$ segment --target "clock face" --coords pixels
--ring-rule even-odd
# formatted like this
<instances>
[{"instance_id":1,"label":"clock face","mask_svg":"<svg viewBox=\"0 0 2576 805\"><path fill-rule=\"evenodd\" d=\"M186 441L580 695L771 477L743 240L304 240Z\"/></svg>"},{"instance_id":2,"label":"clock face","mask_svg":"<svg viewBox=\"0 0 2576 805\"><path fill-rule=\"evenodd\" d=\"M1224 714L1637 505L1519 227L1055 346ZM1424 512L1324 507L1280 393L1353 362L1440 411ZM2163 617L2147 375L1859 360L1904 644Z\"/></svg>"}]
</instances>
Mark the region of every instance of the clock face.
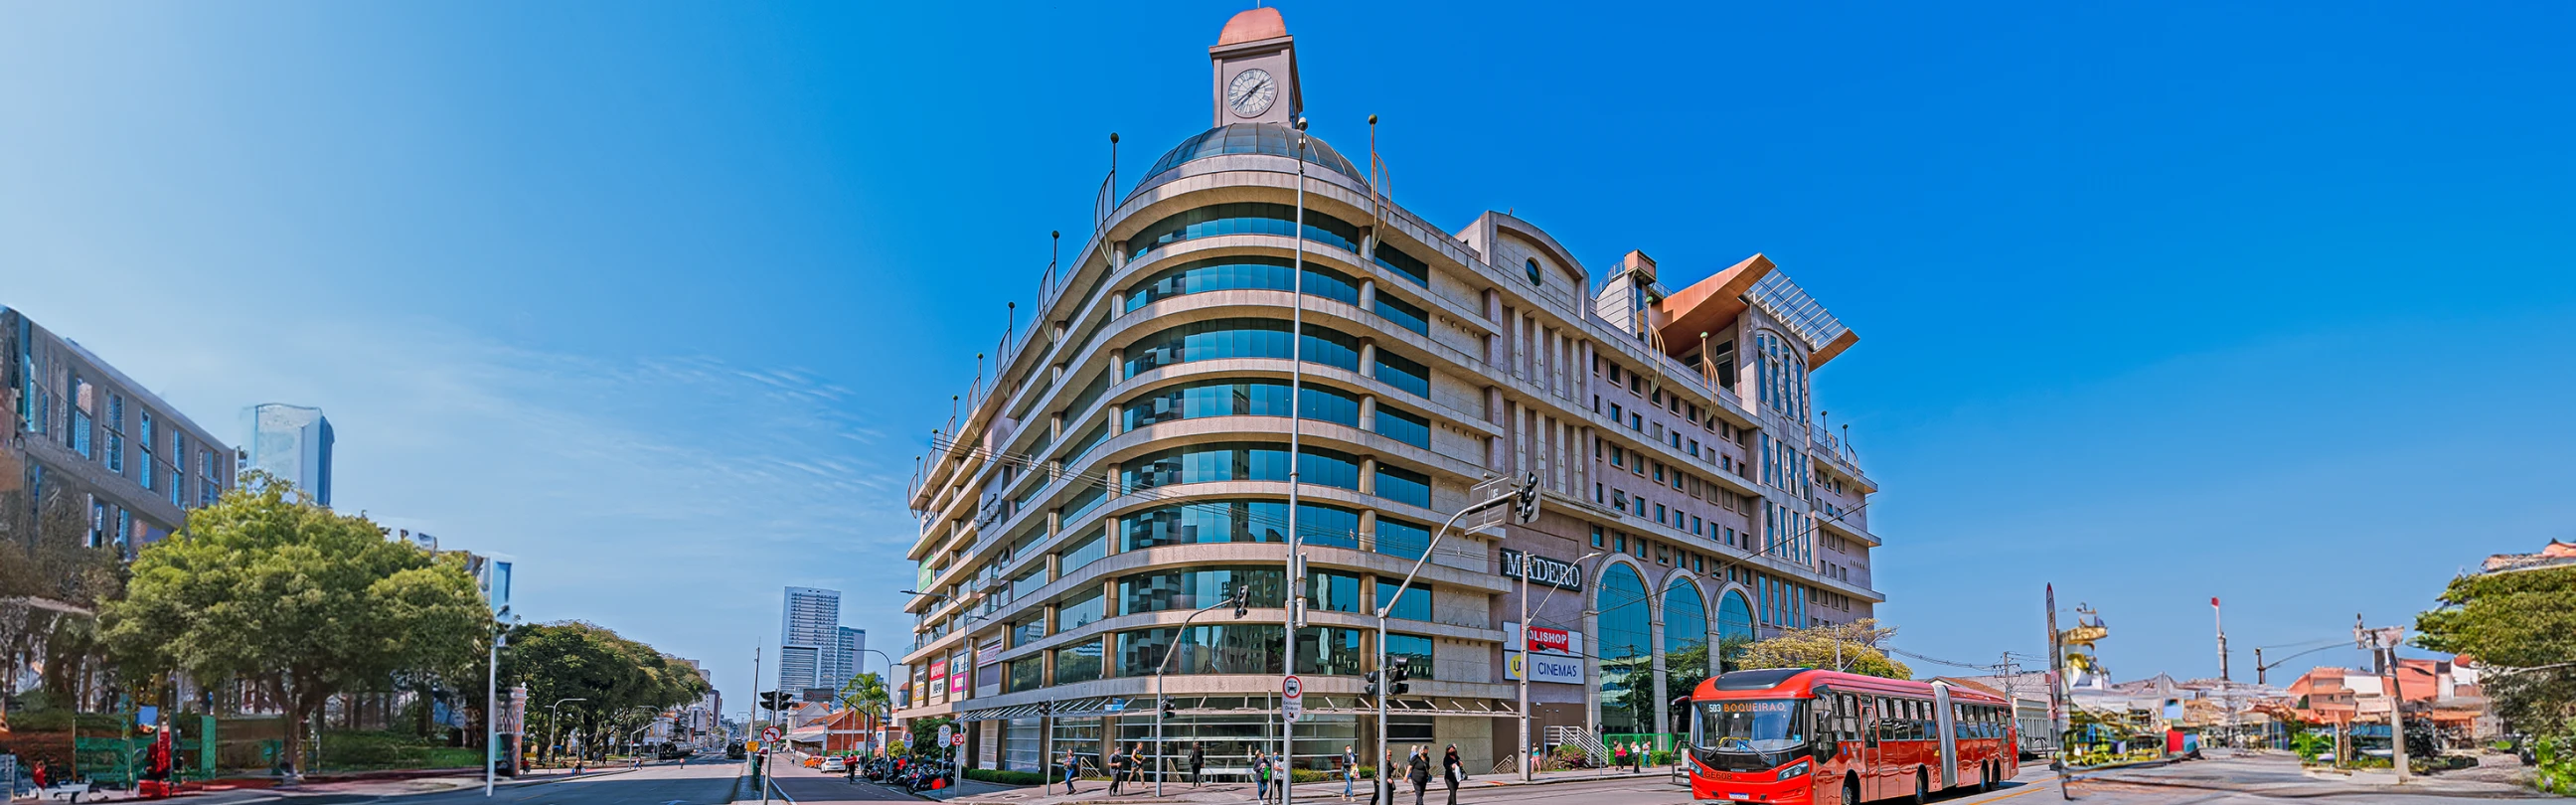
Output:
<instances>
[{"instance_id":1,"label":"clock face","mask_svg":"<svg viewBox=\"0 0 2576 805\"><path fill-rule=\"evenodd\" d=\"M1254 68L1241 71L1229 82L1226 93L1226 104L1237 116L1249 118L1258 116L1269 110L1276 98L1278 86L1273 77L1263 69Z\"/></svg>"}]
</instances>

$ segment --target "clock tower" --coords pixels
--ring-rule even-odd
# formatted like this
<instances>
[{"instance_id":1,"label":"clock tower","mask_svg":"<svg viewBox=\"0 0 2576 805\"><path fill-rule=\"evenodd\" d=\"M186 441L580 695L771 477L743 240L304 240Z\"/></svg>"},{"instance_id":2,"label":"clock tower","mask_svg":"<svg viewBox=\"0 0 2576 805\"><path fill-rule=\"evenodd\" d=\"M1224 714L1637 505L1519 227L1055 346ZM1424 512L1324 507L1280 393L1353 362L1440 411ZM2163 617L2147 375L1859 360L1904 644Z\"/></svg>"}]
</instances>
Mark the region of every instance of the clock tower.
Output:
<instances>
[{"instance_id":1,"label":"clock tower","mask_svg":"<svg viewBox=\"0 0 2576 805\"><path fill-rule=\"evenodd\" d=\"M1224 26L1219 43L1209 49L1213 70L1214 126L1255 122L1291 125L1302 111L1293 48L1293 38L1287 34L1282 17L1276 8L1261 7L1238 13Z\"/></svg>"}]
</instances>

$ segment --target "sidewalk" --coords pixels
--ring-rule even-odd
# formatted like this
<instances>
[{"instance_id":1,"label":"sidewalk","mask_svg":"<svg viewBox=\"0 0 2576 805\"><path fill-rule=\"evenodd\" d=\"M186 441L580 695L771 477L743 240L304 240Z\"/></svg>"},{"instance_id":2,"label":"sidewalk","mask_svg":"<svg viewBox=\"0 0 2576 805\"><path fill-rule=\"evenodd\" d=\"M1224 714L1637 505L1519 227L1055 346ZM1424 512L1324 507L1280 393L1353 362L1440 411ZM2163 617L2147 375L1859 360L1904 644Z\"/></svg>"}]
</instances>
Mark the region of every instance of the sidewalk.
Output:
<instances>
[{"instance_id":1,"label":"sidewalk","mask_svg":"<svg viewBox=\"0 0 2576 805\"><path fill-rule=\"evenodd\" d=\"M2074 785L2080 794L2085 781L2234 792L2285 798L2348 797L2383 797L2399 794L2505 799L2545 799L2550 797L2509 781L2510 775L2482 774L2477 770L2463 770L2428 776L2417 776L2401 786L2392 771L2335 772L2304 769L2296 758L2285 755L2231 757L2142 768L2113 770L2084 774Z\"/></svg>"},{"instance_id":2,"label":"sidewalk","mask_svg":"<svg viewBox=\"0 0 2576 805\"><path fill-rule=\"evenodd\" d=\"M368 798L430 794L480 788L484 781L479 770L442 771L429 774L355 778L324 782L307 782L293 789L220 787L186 791L168 800L206 805L242 805L328 798L335 799ZM495 780L495 789L548 783L574 778L569 769L529 770L515 778L503 777ZM130 790L118 791L97 791L82 795L81 802L128 802L142 799ZM624 773L633 770L623 765L585 771L579 776L587 778Z\"/></svg>"}]
</instances>

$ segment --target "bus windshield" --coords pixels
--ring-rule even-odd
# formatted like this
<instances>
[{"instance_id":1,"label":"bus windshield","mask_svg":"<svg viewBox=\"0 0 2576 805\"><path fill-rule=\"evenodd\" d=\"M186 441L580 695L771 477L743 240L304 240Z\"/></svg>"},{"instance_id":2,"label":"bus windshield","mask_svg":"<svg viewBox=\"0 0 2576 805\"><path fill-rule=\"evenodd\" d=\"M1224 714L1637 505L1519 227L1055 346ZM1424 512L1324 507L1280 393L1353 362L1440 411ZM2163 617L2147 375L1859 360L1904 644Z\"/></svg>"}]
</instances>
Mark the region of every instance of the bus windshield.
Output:
<instances>
[{"instance_id":1,"label":"bus windshield","mask_svg":"<svg viewBox=\"0 0 2576 805\"><path fill-rule=\"evenodd\" d=\"M1808 743L1806 700L1785 699L1781 700L1736 700L1699 702L1701 710L1696 743L1701 748L1721 753L1768 754L1792 751Z\"/></svg>"}]
</instances>

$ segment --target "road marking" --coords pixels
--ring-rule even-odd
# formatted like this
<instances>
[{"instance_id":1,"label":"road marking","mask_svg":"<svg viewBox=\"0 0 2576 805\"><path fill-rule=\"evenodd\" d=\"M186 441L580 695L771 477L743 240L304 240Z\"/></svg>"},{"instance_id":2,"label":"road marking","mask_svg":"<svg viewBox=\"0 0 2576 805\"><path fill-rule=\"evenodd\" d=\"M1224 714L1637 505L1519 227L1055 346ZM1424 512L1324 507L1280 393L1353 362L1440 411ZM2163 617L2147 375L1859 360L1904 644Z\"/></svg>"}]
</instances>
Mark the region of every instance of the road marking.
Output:
<instances>
[{"instance_id":1,"label":"road marking","mask_svg":"<svg viewBox=\"0 0 2576 805\"><path fill-rule=\"evenodd\" d=\"M2024 790L2011 793L2005 795L1976 801L1982 803L1997 802L2019 796L2041 792L2048 789L2046 783L2038 783Z\"/></svg>"}]
</instances>

